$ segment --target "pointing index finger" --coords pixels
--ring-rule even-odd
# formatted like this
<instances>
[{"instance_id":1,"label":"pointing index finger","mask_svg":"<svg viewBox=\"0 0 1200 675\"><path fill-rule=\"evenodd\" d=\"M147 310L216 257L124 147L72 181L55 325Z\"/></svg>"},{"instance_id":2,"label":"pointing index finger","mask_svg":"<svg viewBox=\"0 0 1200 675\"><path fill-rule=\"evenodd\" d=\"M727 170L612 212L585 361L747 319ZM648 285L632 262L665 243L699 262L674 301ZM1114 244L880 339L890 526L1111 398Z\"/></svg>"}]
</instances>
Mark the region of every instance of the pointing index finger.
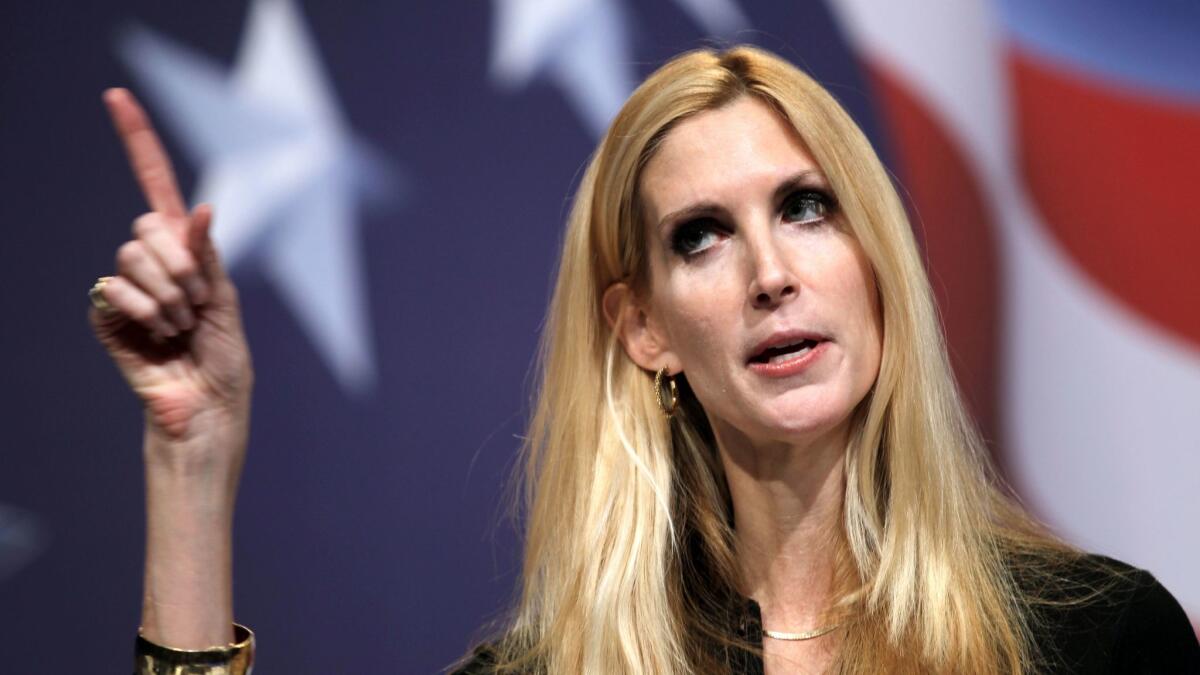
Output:
<instances>
[{"instance_id":1,"label":"pointing index finger","mask_svg":"<svg viewBox=\"0 0 1200 675\"><path fill-rule=\"evenodd\" d=\"M131 166L151 209L169 216L186 216L187 212L177 184L171 163L148 117L130 91L119 88L106 90L103 97L115 127L125 147Z\"/></svg>"}]
</instances>

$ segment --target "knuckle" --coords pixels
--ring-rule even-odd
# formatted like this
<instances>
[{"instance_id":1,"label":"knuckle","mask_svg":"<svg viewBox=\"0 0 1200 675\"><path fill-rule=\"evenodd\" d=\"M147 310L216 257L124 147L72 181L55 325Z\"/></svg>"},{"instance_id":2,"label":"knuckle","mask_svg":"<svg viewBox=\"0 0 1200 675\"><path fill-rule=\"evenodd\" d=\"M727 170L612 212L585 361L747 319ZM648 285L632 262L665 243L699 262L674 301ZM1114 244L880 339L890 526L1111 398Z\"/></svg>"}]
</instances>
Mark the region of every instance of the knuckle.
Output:
<instances>
[{"instance_id":1,"label":"knuckle","mask_svg":"<svg viewBox=\"0 0 1200 675\"><path fill-rule=\"evenodd\" d=\"M132 318L142 324L151 324L159 319L159 312L157 306L152 303L145 303L131 307L127 313Z\"/></svg>"},{"instance_id":2,"label":"knuckle","mask_svg":"<svg viewBox=\"0 0 1200 675\"><path fill-rule=\"evenodd\" d=\"M161 183L173 179L173 173L167 165L160 163L155 163L142 168L141 175L143 180L149 183Z\"/></svg>"},{"instance_id":3,"label":"knuckle","mask_svg":"<svg viewBox=\"0 0 1200 675\"><path fill-rule=\"evenodd\" d=\"M169 272L172 277L176 279L181 279L193 276L198 273L198 267L193 258L189 255L185 255L171 263Z\"/></svg>"},{"instance_id":4,"label":"knuckle","mask_svg":"<svg viewBox=\"0 0 1200 675\"><path fill-rule=\"evenodd\" d=\"M140 216L133 221L132 231L135 236L142 237L161 225L160 219L156 213L147 213Z\"/></svg>"},{"instance_id":5,"label":"knuckle","mask_svg":"<svg viewBox=\"0 0 1200 675\"><path fill-rule=\"evenodd\" d=\"M183 305L185 298L184 293L176 286L171 286L158 293L158 299L161 304L174 307Z\"/></svg>"},{"instance_id":6,"label":"knuckle","mask_svg":"<svg viewBox=\"0 0 1200 675\"><path fill-rule=\"evenodd\" d=\"M121 245L117 250L116 261L119 267L128 267L140 261L144 254L144 248L141 242L137 240L130 240Z\"/></svg>"}]
</instances>

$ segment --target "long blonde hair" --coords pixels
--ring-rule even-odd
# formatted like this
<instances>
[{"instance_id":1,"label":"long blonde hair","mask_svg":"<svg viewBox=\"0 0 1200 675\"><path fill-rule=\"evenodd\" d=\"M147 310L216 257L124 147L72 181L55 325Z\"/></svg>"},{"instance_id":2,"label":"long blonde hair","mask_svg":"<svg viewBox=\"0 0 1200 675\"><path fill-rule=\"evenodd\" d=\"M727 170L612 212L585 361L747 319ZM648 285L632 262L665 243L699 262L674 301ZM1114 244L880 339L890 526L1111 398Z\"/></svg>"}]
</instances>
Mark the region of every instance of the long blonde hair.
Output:
<instances>
[{"instance_id":1,"label":"long blonde hair","mask_svg":"<svg viewBox=\"0 0 1200 675\"><path fill-rule=\"evenodd\" d=\"M680 55L653 74L630 96L592 158L574 200L540 352L540 386L524 448L524 502L527 531L519 601L495 648L499 672L596 673L726 672L741 643L730 629L739 598L728 492L703 410L684 386L684 411L669 421L658 411L652 377L627 358L602 313L601 296L613 281L644 285L648 272L637 192L639 173L666 133L681 120L744 96L760 96L793 125L830 182L847 225L872 263L882 307L884 336L879 377L856 411L845 461L846 485L838 573L841 583L839 606L854 618L843 637L836 669L848 673L900 672L1027 673L1034 657L1023 597L1012 567L1029 552L1069 552L1041 530L996 487L982 443L953 380L932 294L909 223L889 177L861 131L826 91L794 66L762 50L740 47L722 52L703 50Z\"/></svg>"}]
</instances>

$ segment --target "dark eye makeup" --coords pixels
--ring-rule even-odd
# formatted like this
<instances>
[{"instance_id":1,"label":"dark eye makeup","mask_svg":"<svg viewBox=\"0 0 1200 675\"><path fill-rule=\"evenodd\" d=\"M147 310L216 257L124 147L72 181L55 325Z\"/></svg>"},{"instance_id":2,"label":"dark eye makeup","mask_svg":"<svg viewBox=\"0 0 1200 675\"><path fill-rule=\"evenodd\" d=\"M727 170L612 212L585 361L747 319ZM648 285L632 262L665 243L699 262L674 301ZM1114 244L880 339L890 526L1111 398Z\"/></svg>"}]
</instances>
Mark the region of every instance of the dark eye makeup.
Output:
<instances>
[{"instance_id":1,"label":"dark eye makeup","mask_svg":"<svg viewBox=\"0 0 1200 675\"><path fill-rule=\"evenodd\" d=\"M803 189L790 194L784 201L781 211L784 218L792 222L809 223L823 220L832 213L835 207L835 203L831 195L822 190L812 189Z\"/></svg>"},{"instance_id":2,"label":"dark eye makeup","mask_svg":"<svg viewBox=\"0 0 1200 675\"><path fill-rule=\"evenodd\" d=\"M702 216L683 221L674 227L669 237L670 247L673 252L686 259L700 255L715 243L718 237L729 234L733 228L714 216ZM806 187L791 192L782 201L779 208L779 215L784 222L805 225L814 225L822 223L836 211L836 201L828 192L821 188Z\"/></svg>"},{"instance_id":3,"label":"dark eye makeup","mask_svg":"<svg viewBox=\"0 0 1200 675\"><path fill-rule=\"evenodd\" d=\"M711 245L713 239L719 235L724 228L720 221L712 217L693 218L675 227L670 238L672 251L680 255L686 257L698 254Z\"/></svg>"}]
</instances>

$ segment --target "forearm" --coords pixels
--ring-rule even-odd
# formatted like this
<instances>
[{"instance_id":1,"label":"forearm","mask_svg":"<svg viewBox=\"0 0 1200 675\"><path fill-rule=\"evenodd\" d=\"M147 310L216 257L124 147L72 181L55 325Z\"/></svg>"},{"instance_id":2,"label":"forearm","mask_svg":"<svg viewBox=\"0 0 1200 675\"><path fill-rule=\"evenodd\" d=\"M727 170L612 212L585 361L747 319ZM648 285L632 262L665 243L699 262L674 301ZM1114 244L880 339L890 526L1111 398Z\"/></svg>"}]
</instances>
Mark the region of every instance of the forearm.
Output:
<instances>
[{"instance_id":1,"label":"forearm","mask_svg":"<svg viewBox=\"0 0 1200 675\"><path fill-rule=\"evenodd\" d=\"M217 434L186 440L171 439L152 424L146 425L146 475L147 531L142 623L142 635L152 642L180 649L197 649L230 643L233 639L232 578L232 525L239 467L209 462L199 465L186 459L190 457L241 457L241 447L217 452L195 446L200 443L245 444L245 432L235 424ZM165 456L178 460L169 462L154 461Z\"/></svg>"}]
</instances>

